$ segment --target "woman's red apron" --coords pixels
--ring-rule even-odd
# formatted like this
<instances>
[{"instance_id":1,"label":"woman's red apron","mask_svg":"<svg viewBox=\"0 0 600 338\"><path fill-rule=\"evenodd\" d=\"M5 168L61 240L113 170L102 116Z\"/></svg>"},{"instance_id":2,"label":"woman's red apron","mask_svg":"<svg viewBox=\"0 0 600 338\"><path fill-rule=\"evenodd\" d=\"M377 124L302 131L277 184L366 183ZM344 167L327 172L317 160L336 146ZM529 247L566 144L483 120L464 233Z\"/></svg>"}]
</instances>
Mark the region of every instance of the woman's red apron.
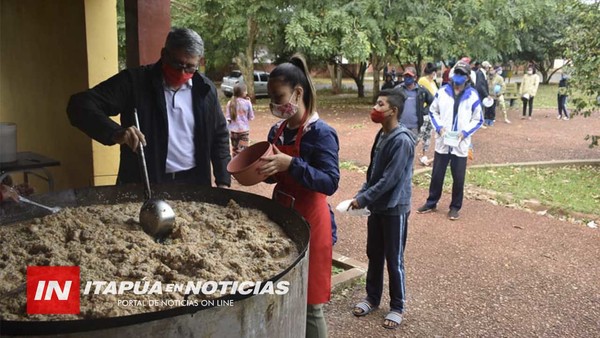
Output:
<instances>
[{"instance_id":1,"label":"woman's red apron","mask_svg":"<svg viewBox=\"0 0 600 338\"><path fill-rule=\"evenodd\" d=\"M308 287L308 304L319 304L328 302L330 298L332 258L332 242L330 210L326 200L326 195L306 188L300 184L287 172L276 173L277 184L274 190L273 198L284 206L293 208L303 216L310 225L309 260ZM294 145L276 145L287 123L285 120L276 133L273 143L281 152L293 157L300 157L300 146L304 125L299 127Z\"/></svg>"}]
</instances>

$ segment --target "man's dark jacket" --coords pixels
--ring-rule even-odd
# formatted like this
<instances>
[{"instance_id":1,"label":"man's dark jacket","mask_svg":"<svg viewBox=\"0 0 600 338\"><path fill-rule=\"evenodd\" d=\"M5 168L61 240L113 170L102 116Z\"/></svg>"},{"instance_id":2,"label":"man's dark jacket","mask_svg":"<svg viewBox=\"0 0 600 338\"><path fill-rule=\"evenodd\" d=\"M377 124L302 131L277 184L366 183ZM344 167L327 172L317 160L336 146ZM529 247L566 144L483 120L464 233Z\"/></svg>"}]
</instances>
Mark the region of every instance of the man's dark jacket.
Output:
<instances>
[{"instance_id":1,"label":"man's dark jacket","mask_svg":"<svg viewBox=\"0 0 600 338\"><path fill-rule=\"evenodd\" d=\"M415 88L417 92L417 98L416 96L417 106L418 129L419 131L424 121L424 116L427 116L429 113L429 107L432 103L434 98L432 94L425 88L415 83ZM396 85L393 90L398 91L403 95L405 99L409 96L406 93L407 89L404 83L399 83L401 84ZM398 114L399 118L401 117L401 114Z\"/></svg>"},{"instance_id":2,"label":"man's dark jacket","mask_svg":"<svg viewBox=\"0 0 600 338\"><path fill-rule=\"evenodd\" d=\"M489 96L488 81L485 76L482 69L481 68L476 71L476 81L475 86L474 86L479 95L481 101L482 100Z\"/></svg>"},{"instance_id":3,"label":"man's dark jacket","mask_svg":"<svg viewBox=\"0 0 600 338\"><path fill-rule=\"evenodd\" d=\"M141 130L146 139L145 153L150 182L159 183L164 182L168 140L168 122L160 60L155 64L122 71L91 89L72 96L67 107L67 113L71 123L92 138L105 145L115 145L113 138L116 132L135 124L133 110L137 108ZM227 123L221 109L214 84L204 76L196 72L193 77L192 95L195 124L194 139L196 167L195 183L207 186L211 186L211 162L213 167L216 184L229 186L231 181L230 176L225 169L230 159ZM121 145L120 161L117 184L141 183L140 169L137 154L126 145ZM121 126L109 118L120 114Z\"/></svg>"}]
</instances>

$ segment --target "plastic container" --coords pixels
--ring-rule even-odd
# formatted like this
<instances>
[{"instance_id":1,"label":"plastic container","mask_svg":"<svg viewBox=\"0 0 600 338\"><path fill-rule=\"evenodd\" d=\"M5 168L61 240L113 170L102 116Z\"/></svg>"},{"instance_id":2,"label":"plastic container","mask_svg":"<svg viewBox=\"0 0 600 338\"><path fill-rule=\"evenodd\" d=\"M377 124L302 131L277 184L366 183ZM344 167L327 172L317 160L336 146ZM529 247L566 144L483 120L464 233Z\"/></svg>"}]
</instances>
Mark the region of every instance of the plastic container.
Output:
<instances>
[{"instance_id":1,"label":"plastic container","mask_svg":"<svg viewBox=\"0 0 600 338\"><path fill-rule=\"evenodd\" d=\"M272 144L266 141L259 142L245 149L230 161L227 167L227 171L234 176L234 177L241 185L248 186L254 185L265 180L268 176L259 173L259 169L262 164L261 157L273 154L273 148Z\"/></svg>"},{"instance_id":2,"label":"plastic container","mask_svg":"<svg viewBox=\"0 0 600 338\"><path fill-rule=\"evenodd\" d=\"M13 162L17 160L17 125L14 123L0 122L0 163L4 163Z\"/></svg>"},{"instance_id":3,"label":"plastic container","mask_svg":"<svg viewBox=\"0 0 600 338\"><path fill-rule=\"evenodd\" d=\"M368 216L371 214L369 210L365 208L357 209L352 209L351 210L350 205L352 201L351 199L349 200L345 200L338 204L336 208L337 211L341 213L345 213L349 215L358 216Z\"/></svg>"},{"instance_id":4,"label":"plastic container","mask_svg":"<svg viewBox=\"0 0 600 338\"><path fill-rule=\"evenodd\" d=\"M492 106L494 102L494 100L488 97L487 97L485 98L484 98L482 102L484 106L488 108Z\"/></svg>"}]
</instances>

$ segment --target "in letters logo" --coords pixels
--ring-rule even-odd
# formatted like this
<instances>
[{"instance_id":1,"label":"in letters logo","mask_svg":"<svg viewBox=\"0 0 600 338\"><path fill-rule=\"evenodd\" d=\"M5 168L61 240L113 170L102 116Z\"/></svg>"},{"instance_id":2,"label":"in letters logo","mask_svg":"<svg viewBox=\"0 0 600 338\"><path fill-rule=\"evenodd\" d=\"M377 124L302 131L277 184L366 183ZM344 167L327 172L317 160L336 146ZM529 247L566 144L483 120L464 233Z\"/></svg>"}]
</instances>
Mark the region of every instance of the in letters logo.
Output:
<instances>
[{"instance_id":1,"label":"in letters logo","mask_svg":"<svg viewBox=\"0 0 600 338\"><path fill-rule=\"evenodd\" d=\"M27 266L27 314L80 314L80 268L77 266Z\"/></svg>"}]
</instances>

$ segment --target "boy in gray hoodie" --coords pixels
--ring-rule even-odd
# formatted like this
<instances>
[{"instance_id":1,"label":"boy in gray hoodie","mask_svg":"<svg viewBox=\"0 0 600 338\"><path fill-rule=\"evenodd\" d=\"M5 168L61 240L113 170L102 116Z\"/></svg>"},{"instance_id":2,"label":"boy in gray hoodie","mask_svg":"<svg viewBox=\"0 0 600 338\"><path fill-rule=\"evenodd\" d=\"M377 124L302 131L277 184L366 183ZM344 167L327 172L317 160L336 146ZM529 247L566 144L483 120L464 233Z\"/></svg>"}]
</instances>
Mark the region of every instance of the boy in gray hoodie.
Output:
<instances>
[{"instance_id":1,"label":"boy in gray hoodie","mask_svg":"<svg viewBox=\"0 0 600 338\"><path fill-rule=\"evenodd\" d=\"M367 180L352 201L350 208L356 209L367 207L371 213L368 219L367 252L369 260L366 285L367 298L354 306L353 315L363 316L368 314L380 305L384 282L384 263L386 259L389 277L390 310L383 323L384 328L395 329L401 324L405 300L405 274L403 258L407 235L408 218L410 213L411 193L415 140L410 130L398 122L402 113L405 99L401 92L394 90L382 90L371 113L372 122L381 124L382 128L377 134L371 152L371 159L367 174Z\"/></svg>"}]
</instances>

